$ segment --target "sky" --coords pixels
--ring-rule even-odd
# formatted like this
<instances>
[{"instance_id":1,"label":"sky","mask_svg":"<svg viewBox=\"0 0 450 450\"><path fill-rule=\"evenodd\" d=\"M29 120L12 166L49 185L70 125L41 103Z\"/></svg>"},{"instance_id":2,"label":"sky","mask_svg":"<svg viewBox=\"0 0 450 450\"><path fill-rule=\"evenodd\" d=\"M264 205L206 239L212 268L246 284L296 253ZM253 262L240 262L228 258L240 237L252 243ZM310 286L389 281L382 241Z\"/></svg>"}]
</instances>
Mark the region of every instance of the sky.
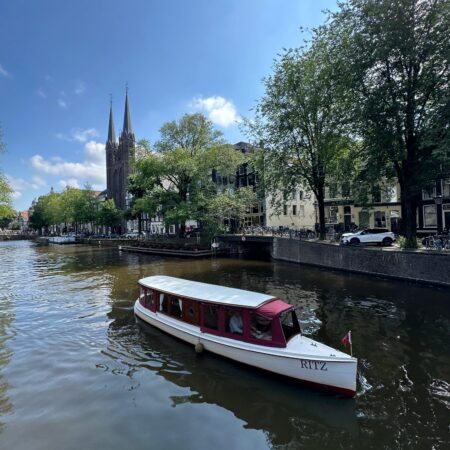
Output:
<instances>
[{"instance_id":1,"label":"sky","mask_svg":"<svg viewBox=\"0 0 450 450\"><path fill-rule=\"evenodd\" d=\"M159 130L164 123L181 118L186 113L201 112L207 116L230 144L247 139L240 125L243 118L251 119L254 106L264 93L263 78L271 74L274 61L284 48L299 47L306 36L299 29L320 25L325 19L324 10L337 8L334 0L79 0L70 2L57 0L0 0L0 123L7 152L0 156L0 169L7 177L14 191L14 208L19 211L29 208L33 199L54 190L61 191L67 186L82 187L88 182L96 191L106 189L105 147L111 94L117 136L122 130L126 84L128 85L132 124L136 139L148 139L152 144L159 139Z\"/></svg>"}]
</instances>

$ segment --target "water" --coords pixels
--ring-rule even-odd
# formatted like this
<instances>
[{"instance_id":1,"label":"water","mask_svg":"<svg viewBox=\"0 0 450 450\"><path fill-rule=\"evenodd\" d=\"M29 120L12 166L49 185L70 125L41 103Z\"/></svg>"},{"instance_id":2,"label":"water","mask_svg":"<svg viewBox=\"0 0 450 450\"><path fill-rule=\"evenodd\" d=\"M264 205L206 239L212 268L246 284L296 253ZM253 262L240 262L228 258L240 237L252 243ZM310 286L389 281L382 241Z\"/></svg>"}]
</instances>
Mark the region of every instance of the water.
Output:
<instances>
[{"instance_id":1,"label":"water","mask_svg":"<svg viewBox=\"0 0 450 450\"><path fill-rule=\"evenodd\" d=\"M0 242L0 449L182 449L415 448L448 448L450 440L450 291L345 274L288 264L232 259L205 259L196 261L123 253L118 250L84 246L61 246L39 247L27 242ZM358 392L355 399L348 399L281 380L208 354L196 355L193 348L135 320L132 307L138 293L137 279L153 274L164 274L269 293L301 306L300 314L304 332L316 339L337 348L348 329L352 330L355 354L359 359Z\"/></svg>"}]
</instances>

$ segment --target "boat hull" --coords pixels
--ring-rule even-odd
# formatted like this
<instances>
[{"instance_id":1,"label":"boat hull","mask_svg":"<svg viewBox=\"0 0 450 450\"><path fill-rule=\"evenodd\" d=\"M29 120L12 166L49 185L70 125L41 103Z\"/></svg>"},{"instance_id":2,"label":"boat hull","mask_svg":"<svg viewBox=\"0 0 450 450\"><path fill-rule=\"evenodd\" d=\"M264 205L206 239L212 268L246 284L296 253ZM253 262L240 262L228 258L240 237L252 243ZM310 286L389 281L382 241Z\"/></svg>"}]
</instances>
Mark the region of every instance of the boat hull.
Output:
<instances>
[{"instance_id":1,"label":"boat hull","mask_svg":"<svg viewBox=\"0 0 450 450\"><path fill-rule=\"evenodd\" d=\"M147 323L173 336L193 345L202 344L205 350L241 363L293 379L323 387L347 396L354 396L356 392L356 380L357 360L348 356L344 358L318 356L307 352L294 352L288 348L281 349L251 344L237 340L202 332L199 327L182 322L160 313L148 311L137 300L134 307L135 315ZM308 345L317 346L310 338L301 337Z\"/></svg>"}]
</instances>

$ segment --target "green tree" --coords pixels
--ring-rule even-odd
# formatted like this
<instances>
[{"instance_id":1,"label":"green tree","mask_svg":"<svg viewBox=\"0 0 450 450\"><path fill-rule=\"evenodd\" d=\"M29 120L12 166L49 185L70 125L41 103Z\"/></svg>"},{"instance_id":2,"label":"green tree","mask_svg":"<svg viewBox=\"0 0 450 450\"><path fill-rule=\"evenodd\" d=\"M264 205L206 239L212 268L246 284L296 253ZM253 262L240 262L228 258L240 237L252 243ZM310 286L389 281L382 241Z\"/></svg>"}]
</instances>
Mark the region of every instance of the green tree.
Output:
<instances>
[{"instance_id":1,"label":"green tree","mask_svg":"<svg viewBox=\"0 0 450 450\"><path fill-rule=\"evenodd\" d=\"M134 172L129 181L129 190L136 196L135 213L146 212L153 216L159 209L164 216L165 224L180 224L180 234L183 235L185 230L185 221L189 219L196 219L200 220L205 212L205 203L209 197L215 194L215 189L212 183L211 173L214 168L225 175L230 175L235 172L236 168L243 160L242 155L232 146L225 143L220 132L214 129L212 123L200 114L183 115L180 120L167 123L160 130L161 139L155 145L156 153L147 152L147 156L135 162Z\"/></svg>"},{"instance_id":2,"label":"green tree","mask_svg":"<svg viewBox=\"0 0 450 450\"><path fill-rule=\"evenodd\" d=\"M0 219L7 221L11 219L15 216L15 212L12 206L12 195L13 191L7 180L5 176L0 172ZM6 148L3 139L3 134L0 126L0 154L4 152Z\"/></svg>"},{"instance_id":3,"label":"green tree","mask_svg":"<svg viewBox=\"0 0 450 450\"><path fill-rule=\"evenodd\" d=\"M340 4L340 10L331 15L326 31L329 43L332 47L340 83L347 93L347 103L346 110L353 125L354 132L363 138L363 154L366 162L362 178L372 181L395 178L400 185L403 223L408 245L414 246L416 241L416 212L422 190L449 164L450 80L449 56L450 52L450 2L446 0L353 0Z\"/></svg>"},{"instance_id":4,"label":"green tree","mask_svg":"<svg viewBox=\"0 0 450 450\"><path fill-rule=\"evenodd\" d=\"M219 231L223 231L225 222L232 229L243 226L245 217L251 209L258 201L257 195L251 187L242 187L233 192L226 191L211 198L207 205L207 214L206 214L208 225L211 230L213 235Z\"/></svg>"},{"instance_id":5,"label":"green tree","mask_svg":"<svg viewBox=\"0 0 450 450\"><path fill-rule=\"evenodd\" d=\"M102 203L99 210L97 217L97 223L100 225L112 227L120 220L122 216L121 211L116 208L115 204L113 199L109 199Z\"/></svg>"},{"instance_id":6,"label":"green tree","mask_svg":"<svg viewBox=\"0 0 450 450\"><path fill-rule=\"evenodd\" d=\"M300 185L308 187L314 194L318 203L320 234L323 240L325 233L325 214L324 209L325 187L328 181L336 175L335 170L341 166L336 161L350 151L352 144L342 119L343 115L340 86L335 82L335 69L328 43L317 31L310 47L286 51L276 63L274 73L265 80L265 94L258 104L256 110L256 120L248 123L249 131L259 144L261 150L257 152L254 164L260 176L260 181L266 195L270 195L272 205L277 211L285 201Z\"/></svg>"}]
</instances>

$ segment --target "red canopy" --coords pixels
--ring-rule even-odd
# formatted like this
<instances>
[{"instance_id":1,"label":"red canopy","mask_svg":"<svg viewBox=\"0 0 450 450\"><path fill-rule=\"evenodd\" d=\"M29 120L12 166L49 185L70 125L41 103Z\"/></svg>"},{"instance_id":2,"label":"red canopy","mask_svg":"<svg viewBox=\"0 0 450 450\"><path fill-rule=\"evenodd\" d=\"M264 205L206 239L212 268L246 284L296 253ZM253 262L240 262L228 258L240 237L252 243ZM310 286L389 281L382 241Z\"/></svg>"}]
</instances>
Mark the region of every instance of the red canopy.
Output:
<instances>
[{"instance_id":1,"label":"red canopy","mask_svg":"<svg viewBox=\"0 0 450 450\"><path fill-rule=\"evenodd\" d=\"M289 309L293 306L279 299L275 299L266 303L258 308L257 307L256 313L272 318Z\"/></svg>"}]
</instances>

